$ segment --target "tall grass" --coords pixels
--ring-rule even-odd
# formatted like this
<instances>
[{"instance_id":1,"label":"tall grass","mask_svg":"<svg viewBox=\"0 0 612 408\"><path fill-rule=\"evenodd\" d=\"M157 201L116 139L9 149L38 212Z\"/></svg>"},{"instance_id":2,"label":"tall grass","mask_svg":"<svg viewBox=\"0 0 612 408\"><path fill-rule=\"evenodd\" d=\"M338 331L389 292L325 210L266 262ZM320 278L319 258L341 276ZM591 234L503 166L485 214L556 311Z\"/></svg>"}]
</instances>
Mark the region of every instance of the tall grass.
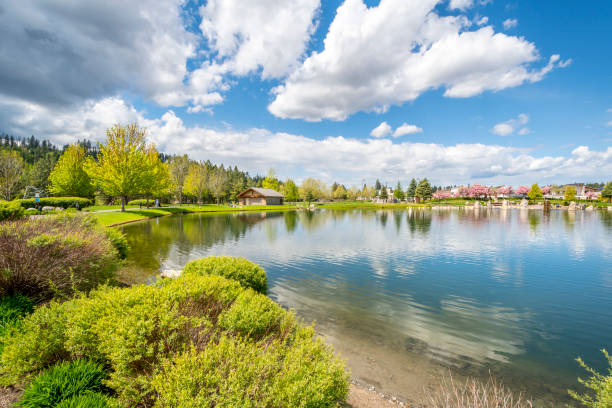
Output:
<instances>
[{"instance_id":1,"label":"tall grass","mask_svg":"<svg viewBox=\"0 0 612 408\"><path fill-rule=\"evenodd\" d=\"M487 382L483 382L473 378L469 378L465 382L457 381L450 374L442 378L438 387L432 391L427 390L423 403L424 406L430 408L532 408L533 406L531 401L527 399L521 394L516 395L503 385L491 376Z\"/></svg>"}]
</instances>

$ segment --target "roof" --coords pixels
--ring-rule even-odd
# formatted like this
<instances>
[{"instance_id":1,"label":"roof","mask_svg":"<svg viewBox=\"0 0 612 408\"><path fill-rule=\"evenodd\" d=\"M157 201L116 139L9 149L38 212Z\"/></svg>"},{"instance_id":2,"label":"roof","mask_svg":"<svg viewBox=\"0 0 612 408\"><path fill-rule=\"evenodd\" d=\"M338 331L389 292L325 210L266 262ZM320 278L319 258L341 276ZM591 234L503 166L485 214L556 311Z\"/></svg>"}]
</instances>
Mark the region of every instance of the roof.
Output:
<instances>
[{"instance_id":1,"label":"roof","mask_svg":"<svg viewBox=\"0 0 612 408\"><path fill-rule=\"evenodd\" d=\"M260 188L254 187L250 187L238 195L238 197L240 197L244 194L250 190L252 190L261 195L265 197L276 197L283 198L284 196L280 193L272 189Z\"/></svg>"}]
</instances>

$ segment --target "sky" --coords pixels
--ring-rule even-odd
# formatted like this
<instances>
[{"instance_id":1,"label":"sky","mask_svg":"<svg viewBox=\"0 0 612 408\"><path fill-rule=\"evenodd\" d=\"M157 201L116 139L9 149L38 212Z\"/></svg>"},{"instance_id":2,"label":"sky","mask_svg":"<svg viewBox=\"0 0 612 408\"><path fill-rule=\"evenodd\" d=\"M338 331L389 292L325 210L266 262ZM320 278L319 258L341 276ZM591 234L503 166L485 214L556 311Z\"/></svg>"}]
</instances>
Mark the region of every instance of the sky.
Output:
<instances>
[{"instance_id":1,"label":"sky","mask_svg":"<svg viewBox=\"0 0 612 408\"><path fill-rule=\"evenodd\" d=\"M159 151L232 166L257 174L265 174L272 166L281 179L315 177L324 181L358 185L379 179L390 185L426 176L435 185L479 183L487 185L610 181L612 175L612 4L609 0L544 2L523 0L291 0L126 1L105 0L8 0L0 5L0 131L21 137L34 135L61 145L84 139L104 141L106 129L116 123L139 122Z\"/></svg>"}]
</instances>

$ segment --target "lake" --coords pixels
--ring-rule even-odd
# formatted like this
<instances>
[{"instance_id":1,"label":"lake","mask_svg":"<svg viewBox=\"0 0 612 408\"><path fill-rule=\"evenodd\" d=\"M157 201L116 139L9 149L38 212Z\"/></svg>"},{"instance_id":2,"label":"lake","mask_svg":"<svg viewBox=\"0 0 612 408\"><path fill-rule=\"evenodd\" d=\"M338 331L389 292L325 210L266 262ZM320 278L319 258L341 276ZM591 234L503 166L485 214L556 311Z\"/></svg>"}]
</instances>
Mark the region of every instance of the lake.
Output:
<instances>
[{"instance_id":1,"label":"lake","mask_svg":"<svg viewBox=\"0 0 612 408\"><path fill-rule=\"evenodd\" d=\"M553 211L547 214L537 210L459 209L339 210L175 215L122 226L132 249L123 276L127 282L151 282L163 269L180 269L191 260L211 255L243 256L265 267L269 282L269 296L287 308L292 308L308 323L316 320L316 328L347 361L355 380L412 401L444 375L498 378L514 390L523 390L541 406L555 406L568 401L567 388L579 389L575 378L584 373L573 359L579 356L599 370L605 369L601 348L612 349L612 211Z\"/></svg>"}]
</instances>

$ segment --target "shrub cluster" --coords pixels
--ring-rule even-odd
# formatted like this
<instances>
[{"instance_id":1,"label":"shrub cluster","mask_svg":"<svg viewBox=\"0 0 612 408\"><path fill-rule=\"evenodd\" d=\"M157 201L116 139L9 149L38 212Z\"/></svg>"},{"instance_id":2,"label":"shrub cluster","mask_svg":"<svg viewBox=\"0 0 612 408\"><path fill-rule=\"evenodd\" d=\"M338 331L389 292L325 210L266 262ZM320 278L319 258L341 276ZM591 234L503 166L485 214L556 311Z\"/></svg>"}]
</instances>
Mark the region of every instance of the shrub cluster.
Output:
<instances>
[{"instance_id":1,"label":"shrub cluster","mask_svg":"<svg viewBox=\"0 0 612 408\"><path fill-rule=\"evenodd\" d=\"M5 336L10 334L11 329L17 327L21 319L25 316L33 312L35 304L33 300L23 295L18 294L16 295L0 297L0 353L3 347L2 338Z\"/></svg>"},{"instance_id":2,"label":"shrub cluster","mask_svg":"<svg viewBox=\"0 0 612 408\"><path fill-rule=\"evenodd\" d=\"M125 259L128 255L130 248L126 236L122 232L117 229L109 227L105 229L105 233L113 246L117 251L118 255L121 259Z\"/></svg>"},{"instance_id":3,"label":"shrub cluster","mask_svg":"<svg viewBox=\"0 0 612 408\"><path fill-rule=\"evenodd\" d=\"M39 308L8 338L0 359L1 382L5 385L23 383L45 369L59 362L82 358L101 362L109 368L109 375L104 384L114 390L121 406L190 407L210 406L271 407L333 407L344 399L348 390L348 379L343 364L315 334L312 328L302 326L292 313L286 312L265 296L221 276L188 274L173 280L164 280L156 286L139 285L128 288L103 287L79 298L61 303L53 302Z\"/></svg>"},{"instance_id":4,"label":"shrub cluster","mask_svg":"<svg viewBox=\"0 0 612 408\"><path fill-rule=\"evenodd\" d=\"M601 350L608 361L609 367L607 376L599 373L589 366L580 358L577 359L578 363L592 376L586 380L579 378L578 381L588 389L591 390L591 393L582 395L570 390L569 393L572 397L582 403L584 406L592 408L605 408L612 407L612 356L605 349Z\"/></svg>"},{"instance_id":5,"label":"shrub cluster","mask_svg":"<svg viewBox=\"0 0 612 408\"><path fill-rule=\"evenodd\" d=\"M21 218L24 216L24 208L18 203L14 201L8 201L0 200L0 221L7 220L13 220Z\"/></svg>"},{"instance_id":6,"label":"shrub cluster","mask_svg":"<svg viewBox=\"0 0 612 408\"><path fill-rule=\"evenodd\" d=\"M98 226L95 219L79 213L68 213L32 219L7 221L0 224L0 296L10 295L20 293L40 301L46 300L55 296L68 297L76 291L86 291L114 278L118 263L118 255L105 231Z\"/></svg>"},{"instance_id":7,"label":"shrub cluster","mask_svg":"<svg viewBox=\"0 0 612 408\"><path fill-rule=\"evenodd\" d=\"M60 207L65 209L70 208L76 208L77 202L80 209L93 205L93 201L91 199L78 197L44 197L40 199L39 203L36 203L34 198L29 199L25 199L13 200L20 204L23 208L27 208L36 207L36 205L43 206Z\"/></svg>"},{"instance_id":8,"label":"shrub cluster","mask_svg":"<svg viewBox=\"0 0 612 408\"><path fill-rule=\"evenodd\" d=\"M267 280L265 272L263 268L256 264L243 258L230 257L224 256L212 256L190 262L183 268L183 274L202 275L217 275L238 281L244 288L250 288L260 293L266 294L267 288Z\"/></svg>"}]
</instances>

